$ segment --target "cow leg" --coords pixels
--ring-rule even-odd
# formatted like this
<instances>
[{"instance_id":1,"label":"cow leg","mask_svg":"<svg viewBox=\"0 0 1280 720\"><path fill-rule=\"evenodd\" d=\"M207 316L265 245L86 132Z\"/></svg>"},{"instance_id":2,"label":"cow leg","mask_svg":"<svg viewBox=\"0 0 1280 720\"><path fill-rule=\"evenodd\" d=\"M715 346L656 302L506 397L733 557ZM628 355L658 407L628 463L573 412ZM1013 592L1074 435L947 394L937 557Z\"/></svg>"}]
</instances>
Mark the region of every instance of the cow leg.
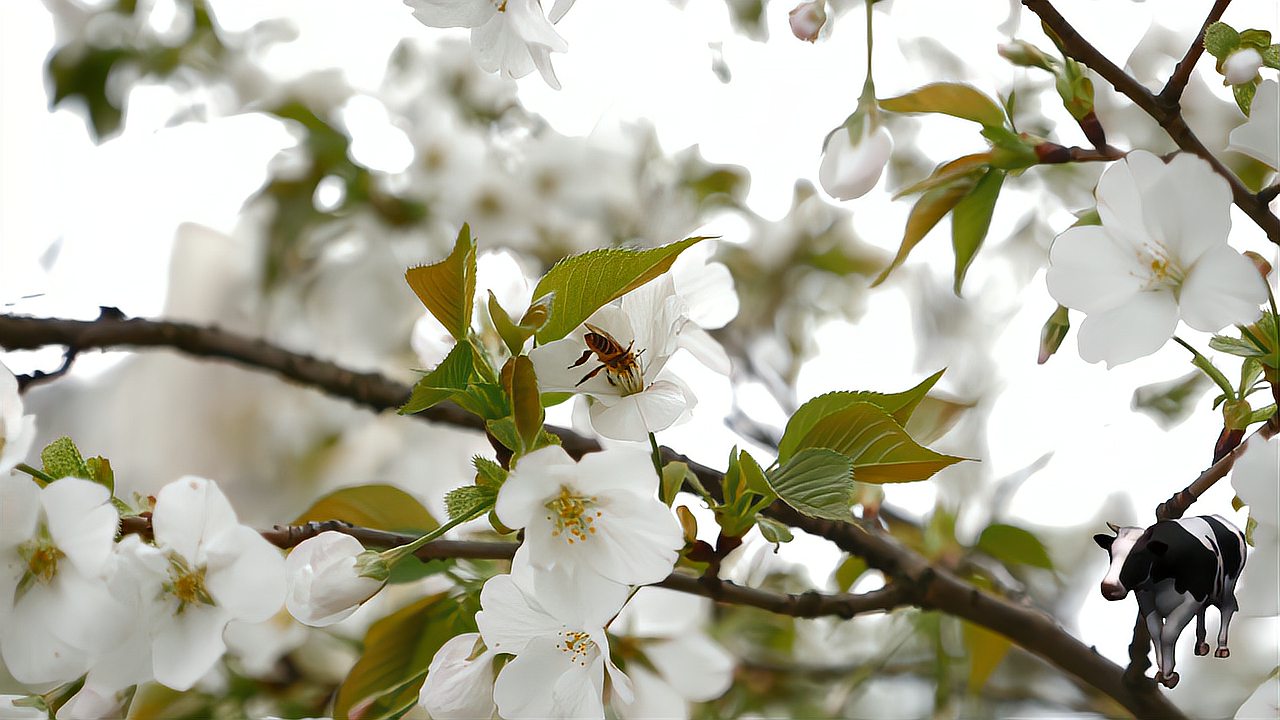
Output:
<instances>
[{"instance_id":1,"label":"cow leg","mask_svg":"<svg viewBox=\"0 0 1280 720\"><path fill-rule=\"evenodd\" d=\"M1220 611L1220 628L1215 656L1219 658L1229 657L1230 653L1228 646L1228 629L1231 620L1238 607L1234 592L1234 582L1231 582L1226 589L1223 599L1219 607Z\"/></svg>"},{"instance_id":2,"label":"cow leg","mask_svg":"<svg viewBox=\"0 0 1280 720\"><path fill-rule=\"evenodd\" d=\"M1209 653L1210 648L1206 641L1206 619L1205 617L1207 605L1202 606L1197 616L1196 635L1197 640L1194 652L1198 656L1203 656Z\"/></svg>"},{"instance_id":3,"label":"cow leg","mask_svg":"<svg viewBox=\"0 0 1280 720\"><path fill-rule=\"evenodd\" d=\"M1151 644L1155 653L1156 679L1160 680L1161 656L1161 649L1160 640L1162 629L1161 615L1156 610L1154 600L1145 592L1136 593L1139 607L1139 611L1145 620Z\"/></svg>"},{"instance_id":4,"label":"cow leg","mask_svg":"<svg viewBox=\"0 0 1280 720\"><path fill-rule=\"evenodd\" d=\"M1186 594L1183 601L1165 618L1159 641L1161 647L1160 656L1160 674L1159 681L1167 687L1172 688L1179 682L1179 675L1173 671L1175 663L1175 646L1178 638L1185 627L1196 614L1201 611L1203 603L1197 601L1190 594Z\"/></svg>"}]
</instances>

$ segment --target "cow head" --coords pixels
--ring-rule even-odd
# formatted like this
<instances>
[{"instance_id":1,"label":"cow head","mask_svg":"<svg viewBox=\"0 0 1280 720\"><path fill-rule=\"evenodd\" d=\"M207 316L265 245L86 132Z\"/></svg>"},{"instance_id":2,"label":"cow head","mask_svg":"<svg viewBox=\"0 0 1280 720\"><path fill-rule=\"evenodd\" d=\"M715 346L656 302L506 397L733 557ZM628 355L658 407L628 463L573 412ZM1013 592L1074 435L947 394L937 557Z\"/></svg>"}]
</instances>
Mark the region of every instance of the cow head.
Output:
<instances>
[{"instance_id":1,"label":"cow head","mask_svg":"<svg viewBox=\"0 0 1280 720\"><path fill-rule=\"evenodd\" d=\"M1110 553L1110 565L1101 585L1101 593L1108 600L1121 600L1133 589L1150 577L1152 563L1167 549L1162 542L1151 540L1149 531L1135 527L1120 527L1111 523L1106 523L1115 535L1098 534L1094 536L1095 542Z\"/></svg>"}]
</instances>

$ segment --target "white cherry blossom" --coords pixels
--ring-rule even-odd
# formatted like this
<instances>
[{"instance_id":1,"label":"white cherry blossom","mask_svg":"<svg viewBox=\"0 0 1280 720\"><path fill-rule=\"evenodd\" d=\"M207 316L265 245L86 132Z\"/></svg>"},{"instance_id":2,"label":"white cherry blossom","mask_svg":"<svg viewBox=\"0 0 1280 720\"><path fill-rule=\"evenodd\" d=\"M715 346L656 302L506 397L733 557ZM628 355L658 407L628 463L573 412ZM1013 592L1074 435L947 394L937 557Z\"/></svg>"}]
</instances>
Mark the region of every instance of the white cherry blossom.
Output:
<instances>
[{"instance_id":1,"label":"white cherry blossom","mask_svg":"<svg viewBox=\"0 0 1280 720\"><path fill-rule=\"evenodd\" d=\"M619 303L602 306L582 325L563 339L538 347L529 353L543 392L578 392L591 396L590 415L592 427L606 437L620 440L645 441L648 434L668 428L680 421L697 404L695 395L679 378L663 371L670 357L683 346L711 368L728 364L721 349L718 356L694 335L702 332L690 322L687 303L676 291L672 276L665 274L621 298ZM598 356L588 351L587 334L606 335L626 350L628 362L625 367L604 367Z\"/></svg>"},{"instance_id":2,"label":"white cherry blossom","mask_svg":"<svg viewBox=\"0 0 1280 720\"><path fill-rule=\"evenodd\" d=\"M431 27L464 27L472 29L471 42L479 65L488 72L499 72L511 78L522 78L536 68L546 83L554 89L561 89L550 60L550 52L567 52L567 43L555 30L543 11L539 0L404 0L419 21ZM553 9L555 21L559 19L572 3L560 0Z\"/></svg>"},{"instance_id":3,"label":"white cherry blossom","mask_svg":"<svg viewBox=\"0 0 1280 720\"><path fill-rule=\"evenodd\" d=\"M887 128L867 118L862 122L862 134L855 140L846 126L841 126L831 134L824 149L819 170L819 180L824 190L832 197L841 200L851 200L863 196L877 184L892 152L893 140Z\"/></svg>"},{"instance_id":4,"label":"white cherry blossom","mask_svg":"<svg viewBox=\"0 0 1280 720\"><path fill-rule=\"evenodd\" d=\"M1105 171L1096 190L1101 226L1076 226L1059 235L1051 247L1047 283L1050 294L1061 304L1087 313L1077 338L1081 357L1089 362L1105 361L1110 367L1154 353L1172 336L1179 319L1195 329L1212 333L1231 323L1248 323L1257 318L1267 294L1261 276L1248 260L1228 245L1231 197L1228 185L1203 159L1182 153L1167 164L1147 151L1135 151Z\"/></svg>"},{"instance_id":5,"label":"white cherry blossom","mask_svg":"<svg viewBox=\"0 0 1280 720\"><path fill-rule=\"evenodd\" d=\"M621 584L648 584L664 579L670 572L684 543L680 527L670 509L656 498L658 479L647 453L630 449L611 449L586 455L576 463L560 446L548 446L522 457L500 490L494 511L505 526L525 529L524 554L517 557L517 566L523 557L537 570L557 570L575 577L594 573Z\"/></svg>"},{"instance_id":6,"label":"white cherry blossom","mask_svg":"<svg viewBox=\"0 0 1280 720\"><path fill-rule=\"evenodd\" d=\"M0 475L5 474L24 460L35 437L35 417L31 415L23 415L24 406L20 395L16 378L6 365L0 362Z\"/></svg>"},{"instance_id":7,"label":"white cherry blossom","mask_svg":"<svg viewBox=\"0 0 1280 720\"><path fill-rule=\"evenodd\" d=\"M494 687L494 699L500 715L508 720L528 718L602 718L606 672L614 693L627 703L633 696L630 680L611 661L605 626L627 600L627 586L595 582L576 589L541 581L536 573L519 576L499 575L487 581L481 593L482 610L475 617L486 646L495 653L509 653L516 657L500 671Z\"/></svg>"},{"instance_id":8,"label":"white cherry blossom","mask_svg":"<svg viewBox=\"0 0 1280 720\"><path fill-rule=\"evenodd\" d=\"M144 543L134 534L118 543L112 590L124 602L134 607L139 621L128 638L94 664L84 686L103 696L151 678L175 690L188 690L215 665L227 649L222 632L232 620L259 622L271 617L281 608L285 596L284 559L256 530L240 524L234 510L215 482L189 475L165 486L157 495L152 521L155 545Z\"/></svg>"},{"instance_id":9,"label":"white cherry blossom","mask_svg":"<svg viewBox=\"0 0 1280 720\"><path fill-rule=\"evenodd\" d=\"M450 639L437 652L430 663L427 676L419 693L419 703L434 720L471 720L492 718L496 710L493 696L494 678L493 665L494 653L482 645L479 633L464 633Z\"/></svg>"},{"instance_id":10,"label":"white cherry blossom","mask_svg":"<svg viewBox=\"0 0 1280 720\"><path fill-rule=\"evenodd\" d=\"M1274 80L1265 80L1258 88L1251 106L1251 111L1247 122L1232 130L1229 136L1229 149L1245 154L1274 169L1280 169L1280 83Z\"/></svg>"},{"instance_id":11,"label":"white cherry blossom","mask_svg":"<svg viewBox=\"0 0 1280 720\"><path fill-rule=\"evenodd\" d=\"M1237 593L1241 614L1247 616L1269 616L1280 614L1280 599L1275 590L1280 583L1280 485L1280 437L1267 440L1254 438L1233 466L1231 482L1236 494L1248 507L1249 518L1256 523L1252 531L1253 546L1240 579L1241 586Z\"/></svg>"},{"instance_id":12,"label":"white cherry blossom","mask_svg":"<svg viewBox=\"0 0 1280 720\"><path fill-rule=\"evenodd\" d=\"M300 622L315 627L324 627L343 620L383 588L385 581L359 575L357 559L366 550L357 539L342 533L327 531L304 541L291 551L286 560L285 569L288 586L285 602L289 612Z\"/></svg>"},{"instance_id":13,"label":"white cherry blossom","mask_svg":"<svg viewBox=\"0 0 1280 720\"><path fill-rule=\"evenodd\" d=\"M119 517L104 486L74 477L57 480L42 488L26 477L0 477L0 654L13 678L28 684L64 682L83 674L94 656L118 639L117 626L125 620L112 602L102 577L113 543Z\"/></svg>"}]
</instances>

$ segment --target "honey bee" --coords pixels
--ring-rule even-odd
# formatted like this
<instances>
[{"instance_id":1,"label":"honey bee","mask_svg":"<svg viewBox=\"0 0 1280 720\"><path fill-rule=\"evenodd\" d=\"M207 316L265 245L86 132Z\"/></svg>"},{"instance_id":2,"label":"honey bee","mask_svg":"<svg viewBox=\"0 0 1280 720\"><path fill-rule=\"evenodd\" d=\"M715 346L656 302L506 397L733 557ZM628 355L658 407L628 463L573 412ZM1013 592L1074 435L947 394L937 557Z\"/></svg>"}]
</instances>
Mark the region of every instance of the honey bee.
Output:
<instances>
[{"instance_id":1,"label":"honey bee","mask_svg":"<svg viewBox=\"0 0 1280 720\"><path fill-rule=\"evenodd\" d=\"M585 375L574 386L579 386L598 374L603 370L610 385L620 388L624 394L631 394L643 390L643 371L638 359L645 351L632 352L634 340L623 347L620 342L603 329L588 323L585 325L588 331L584 337L587 348L579 359L568 368L571 369L585 364L594 353L600 364Z\"/></svg>"}]
</instances>

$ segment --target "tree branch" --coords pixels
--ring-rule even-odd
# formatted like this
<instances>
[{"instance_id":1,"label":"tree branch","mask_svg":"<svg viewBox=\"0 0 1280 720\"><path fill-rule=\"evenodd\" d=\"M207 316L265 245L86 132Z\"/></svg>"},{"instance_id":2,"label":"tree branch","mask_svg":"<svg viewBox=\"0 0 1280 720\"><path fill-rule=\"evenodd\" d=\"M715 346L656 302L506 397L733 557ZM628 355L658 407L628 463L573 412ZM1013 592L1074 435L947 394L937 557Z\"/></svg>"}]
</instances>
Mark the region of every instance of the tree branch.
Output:
<instances>
[{"instance_id":1,"label":"tree branch","mask_svg":"<svg viewBox=\"0 0 1280 720\"><path fill-rule=\"evenodd\" d=\"M1178 103L1182 89L1178 89L1178 97L1153 94L1134 78L1110 61L1076 31L1053 6L1049 0L1022 0L1023 5L1035 13L1050 30L1057 35L1065 52L1094 71L1156 121L1182 150L1198 156L1207 161L1215 172L1228 181L1235 203L1258 225L1272 242L1280 245L1280 220L1256 194L1250 191L1238 177L1207 149L1186 123ZM1188 64L1187 74L1200 52L1194 45L1182 62ZM1181 62L1174 77L1183 69ZM1224 0L1219 0L1218 4L1225 5Z\"/></svg>"},{"instance_id":2,"label":"tree branch","mask_svg":"<svg viewBox=\"0 0 1280 720\"><path fill-rule=\"evenodd\" d=\"M1157 520L1168 520L1181 518L1190 506L1219 480L1227 474L1241 455L1246 451L1251 439L1260 438L1264 441L1276 435L1280 428L1280 412L1274 415L1248 438L1228 454L1205 470L1184 489L1176 493L1157 507L1155 513Z\"/></svg>"},{"instance_id":3,"label":"tree branch","mask_svg":"<svg viewBox=\"0 0 1280 720\"><path fill-rule=\"evenodd\" d=\"M1216 0L1216 1L1194 40L1177 66L1157 98L1161 103L1167 105L1176 105L1180 100L1182 94L1194 70L1196 64L1204 51L1204 38L1206 29L1221 18L1232 0Z\"/></svg>"},{"instance_id":4,"label":"tree branch","mask_svg":"<svg viewBox=\"0 0 1280 720\"><path fill-rule=\"evenodd\" d=\"M1122 669L1075 639L1044 612L1008 601L972 586L945 569L934 567L923 557L884 534L871 532L855 524L810 518L779 502L765 510L770 517L831 541L845 551L863 558L889 578L893 597L878 596L868 604L906 603L941 610L1003 634L1019 645L1110 696L1137 717L1185 718L1148 680L1135 686L1124 683ZM168 347L201 357L211 357L270 372L378 411L398 407L407 397L411 388L376 374L352 372L333 364L214 328L159 321L107 319L93 322L0 315L0 348L31 349L53 344L77 346L81 351L122 347ZM426 420L480 429L479 420L454 407L441 405L418 415ZM719 498L721 473L663 447L663 459L685 461L707 489ZM577 457L600 448L596 441L565 429L549 428L563 439L565 450ZM768 600L782 607L794 602L798 611L813 602L802 595L795 600ZM749 593L742 594L744 604L766 601ZM715 590L700 583L701 593L714 598ZM458 553L460 547L442 546ZM862 610L856 603L849 610Z\"/></svg>"},{"instance_id":5,"label":"tree branch","mask_svg":"<svg viewBox=\"0 0 1280 720\"><path fill-rule=\"evenodd\" d=\"M722 603L754 607L777 614L801 618L832 616L848 619L866 613L891 610L905 604L905 593L893 586L862 594L809 592L798 594L779 593L740 585L727 581L706 584L700 577L674 572L656 586L706 597ZM415 536L357 527L338 521L308 523L302 526L280 526L262 533L264 538L281 548L289 548L324 531L335 531L354 536L367 547L391 548L413 541ZM427 544L414 555L422 560L453 558L511 560L519 543L488 541L459 541L437 540Z\"/></svg>"}]
</instances>

